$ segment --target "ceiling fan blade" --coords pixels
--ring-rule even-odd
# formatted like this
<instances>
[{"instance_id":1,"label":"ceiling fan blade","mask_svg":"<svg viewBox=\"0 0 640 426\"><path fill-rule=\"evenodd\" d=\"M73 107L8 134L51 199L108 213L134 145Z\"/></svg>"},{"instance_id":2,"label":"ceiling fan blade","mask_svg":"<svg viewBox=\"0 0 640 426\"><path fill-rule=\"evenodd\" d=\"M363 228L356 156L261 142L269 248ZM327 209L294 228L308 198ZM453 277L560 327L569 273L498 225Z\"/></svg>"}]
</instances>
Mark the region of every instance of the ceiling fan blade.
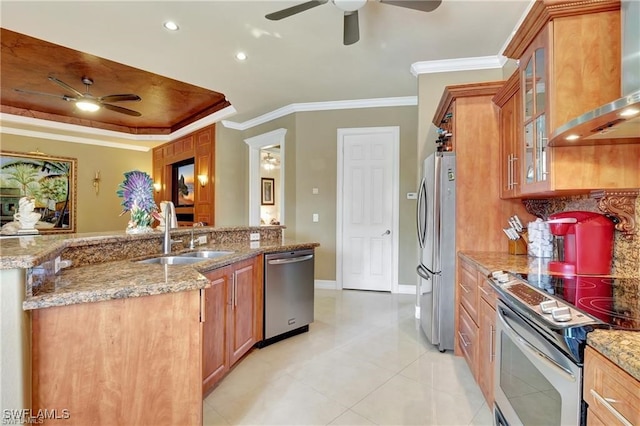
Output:
<instances>
[{"instance_id":1,"label":"ceiling fan blade","mask_svg":"<svg viewBox=\"0 0 640 426\"><path fill-rule=\"evenodd\" d=\"M141 113L133 110L105 103L101 104L104 108L115 112L122 113L127 115L134 116L138 117L141 116Z\"/></svg>"},{"instance_id":2,"label":"ceiling fan blade","mask_svg":"<svg viewBox=\"0 0 640 426\"><path fill-rule=\"evenodd\" d=\"M66 95L60 95L41 92L15 88L14 90L20 93L38 95L53 97L63 100L68 101L74 101L77 99Z\"/></svg>"},{"instance_id":3,"label":"ceiling fan blade","mask_svg":"<svg viewBox=\"0 0 640 426\"><path fill-rule=\"evenodd\" d=\"M408 8L425 12L430 12L438 8L442 1L443 0L380 0L381 3Z\"/></svg>"},{"instance_id":4,"label":"ceiling fan blade","mask_svg":"<svg viewBox=\"0 0 640 426\"><path fill-rule=\"evenodd\" d=\"M345 12L344 15L343 38L344 45L350 45L356 43L359 39L359 29L358 10L350 12Z\"/></svg>"},{"instance_id":5,"label":"ceiling fan blade","mask_svg":"<svg viewBox=\"0 0 640 426\"><path fill-rule=\"evenodd\" d=\"M80 97L80 98L84 96L83 94L67 84L56 78L52 76L50 76L47 78L51 81L68 90L78 97Z\"/></svg>"},{"instance_id":6,"label":"ceiling fan blade","mask_svg":"<svg viewBox=\"0 0 640 426\"><path fill-rule=\"evenodd\" d=\"M275 12L265 15L266 18L270 20L279 20L299 13L310 9L324 4L328 2L328 0L313 0L297 5Z\"/></svg>"},{"instance_id":7,"label":"ceiling fan blade","mask_svg":"<svg viewBox=\"0 0 640 426\"><path fill-rule=\"evenodd\" d=\"M133 101L141 101L141 99L138 95L132 94L115 94L113 95L109 95L98 98L100 102L112 102Z\"/></svg>"}]
</instances>

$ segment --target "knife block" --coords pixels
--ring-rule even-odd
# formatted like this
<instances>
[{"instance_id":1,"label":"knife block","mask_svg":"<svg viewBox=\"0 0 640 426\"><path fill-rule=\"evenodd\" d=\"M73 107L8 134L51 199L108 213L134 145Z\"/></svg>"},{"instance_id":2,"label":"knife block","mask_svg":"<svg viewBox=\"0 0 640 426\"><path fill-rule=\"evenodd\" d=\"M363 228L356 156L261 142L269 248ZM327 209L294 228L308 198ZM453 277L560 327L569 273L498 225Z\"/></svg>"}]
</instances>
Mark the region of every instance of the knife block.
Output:
<instances>
[{"instance_id":1,"label":"knife block","mask_svg":"<svg viewBox=\"0 0 640 426\"><path fill-rule=\"evenodd\" d=\"M509 243L508 248L508 253L512 255L526 255L527 253L527 243L525 239L521 237L522 238L520 238L516 240L509 240L508 243Z\"/></svg>"}]
</instances>

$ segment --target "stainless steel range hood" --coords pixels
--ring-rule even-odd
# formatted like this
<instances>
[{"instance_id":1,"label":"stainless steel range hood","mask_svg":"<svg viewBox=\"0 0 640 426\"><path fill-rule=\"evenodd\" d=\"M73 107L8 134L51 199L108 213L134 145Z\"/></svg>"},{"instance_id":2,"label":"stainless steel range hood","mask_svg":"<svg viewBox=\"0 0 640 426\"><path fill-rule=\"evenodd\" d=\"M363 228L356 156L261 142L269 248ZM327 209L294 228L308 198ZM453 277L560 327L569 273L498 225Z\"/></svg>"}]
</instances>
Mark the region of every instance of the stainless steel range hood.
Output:
<instances>
[{"instance_id":1,"label":"stainless steel range hood","mask_svg":"<svg viewBox=\"0 0 640 426\"><path fill-rule=\"evenodd\" d=\"M624 96L612 102L599 107L580 116L557 128L549 140L549 146L564 146L629 143L640 143L640 25L640 2L636 0L626 0L621 2L622 55L621 74L622 85L621 90Z\"/></svg>"}]
</instances>

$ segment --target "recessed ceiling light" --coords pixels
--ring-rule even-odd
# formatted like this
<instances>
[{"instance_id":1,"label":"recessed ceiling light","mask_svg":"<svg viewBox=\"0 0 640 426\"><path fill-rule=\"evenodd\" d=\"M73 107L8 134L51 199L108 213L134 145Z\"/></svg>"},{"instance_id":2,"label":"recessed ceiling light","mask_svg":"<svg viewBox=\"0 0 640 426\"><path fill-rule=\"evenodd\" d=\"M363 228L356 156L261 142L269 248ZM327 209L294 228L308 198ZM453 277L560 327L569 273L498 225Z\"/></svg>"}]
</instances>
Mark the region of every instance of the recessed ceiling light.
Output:
<instances>
[{"instance_id":1,"label":"recessed ceiling light","mask_svg":"<svg viewBox=\"0 0 640 426\"><path fill-rule=\"evenodd\" d=\"M247 59L247 55L243 52L238 52L235 56L237 60L243 61Z\"/></svg>"},{"instance_id":2,"label":"recessed ceiling light","mask_svg":"<svg viewBox=\"0 0 640 426\"><path fill-rule=\"evenodd\" d=\"M162 25L168 30L172 31L176 31L180 28L179 27L175 22L171 21L167 21Z\"/></svg>"}]
</instances>

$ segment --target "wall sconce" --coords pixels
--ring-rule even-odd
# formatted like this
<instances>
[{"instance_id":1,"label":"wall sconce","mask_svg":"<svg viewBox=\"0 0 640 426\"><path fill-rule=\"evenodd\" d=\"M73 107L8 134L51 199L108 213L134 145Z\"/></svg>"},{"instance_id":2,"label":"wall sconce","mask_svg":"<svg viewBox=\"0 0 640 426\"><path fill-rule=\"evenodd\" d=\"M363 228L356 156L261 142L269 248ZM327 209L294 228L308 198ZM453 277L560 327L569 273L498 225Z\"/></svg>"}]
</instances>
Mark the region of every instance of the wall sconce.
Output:
<instances>
[{"instance_id":1,"label":"wall sconce","mask_svg":"<svg viewBox=\"0 0 640 426\"><path fill-rule=\"evenodd\" d=\"M93 186L95 190L95 193L98 194L99 192L99 188L101 179L100 174L100 170L96 171L93 180Z\"/></svg>"},{"instance_id":2,"label":"wall sconce","mask_svg":"<svg viewBox=\"0 0 640 426\"><path fill-rule=\"evenodd\" d=\"M161 189L161 183L157 182L154 182L153 185L153 187L156 193L159 193Z\"/></svg>"},{"instance_id":3,"label":"wall sconce","mask_svg":"<svg viewBox=\"0 0 640 426\"><path fill-rule=\"evenodd\" d=\"M208 182L208 176L206 175L198 175L197 178L199 182L201 187L204 187Z\"/></svg>"}]
</instances>

